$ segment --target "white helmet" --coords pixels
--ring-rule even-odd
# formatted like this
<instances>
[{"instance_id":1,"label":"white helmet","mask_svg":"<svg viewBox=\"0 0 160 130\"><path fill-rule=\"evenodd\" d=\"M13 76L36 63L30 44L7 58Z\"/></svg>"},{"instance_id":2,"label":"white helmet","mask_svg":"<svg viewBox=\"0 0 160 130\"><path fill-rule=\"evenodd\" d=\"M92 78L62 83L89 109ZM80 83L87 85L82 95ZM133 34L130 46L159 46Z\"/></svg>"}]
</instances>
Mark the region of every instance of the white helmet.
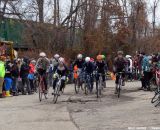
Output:
<instances>
[{"instance_id":1,"label":"white helmet","mask_svg":"<svg viewBox=\"0 0 160 130\"><path fill-rule=\"evenodd\" d=\"M129 55L126 55L127 60L128 59L133 57Z\"/></svg>"},{"instance_id":2,"label":"white helmet","mask_svg":"<svg viewBox=\"0 0 160 130\"><path fill-rule=\"evenodd\" d=\"M81 59L80 60L83 58L82 54L78 54L77 57L77 59Z\"/></svg>"},{"instance_id":3,"label":"white helmet","mask_svg":"<svg viewBox=\"0 0 160 130\"><path fill-rule=\"evenodd\" d=\"M31 63L36 63L36 60L31 60Z\"/></svg>"},{"instance_id":4,"label":"white helmet","mask_svg":"<svg viewBox=\"0 0 160 130\"><path fill-rule=\"evenodd\" d=\"M86 61L87 63L90 61L90 57L86 57L85 59L85 63Z\"/></svg>"},{"instance_id":5,"label":"white helmet","mask_svg":"<svg viewBox=\"0 0 160 130\"><path fill-rule=\"evenodd\" d=\"M55 59L59 59L60 57L60 55L59 54L55 54L54 57Z\"/></svg>"},{"instance_id":6,"label":"white helmet","mask_svg":"<svg viewBox=\"0 0 160 130\"><path fill-rule=\"evenodd\" d=\"M60 65L61 64L65 63L65 61L63 57L60 57L59 60Z\"/></svg>"},{"instance_id":7,"label":"white helmet","mask_svg":"<svg viewBox=\"0 0 160 130\"><path fill-rule=\"evenodd\" d=\"M46 57L46 53L42 52L38 55L41 57Z\"/></svg>"}]
</instances>

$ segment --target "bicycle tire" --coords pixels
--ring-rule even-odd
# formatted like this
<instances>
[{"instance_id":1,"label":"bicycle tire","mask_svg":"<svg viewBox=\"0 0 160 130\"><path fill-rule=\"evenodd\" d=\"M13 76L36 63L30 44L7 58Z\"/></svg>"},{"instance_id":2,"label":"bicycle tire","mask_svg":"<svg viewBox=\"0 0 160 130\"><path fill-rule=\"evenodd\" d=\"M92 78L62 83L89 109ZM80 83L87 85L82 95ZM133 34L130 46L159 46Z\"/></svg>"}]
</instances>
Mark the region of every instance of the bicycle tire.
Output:
<instances>
[{"instance_id":1,"label":"bicycle tire","mask_svg":"<svg viewBox=\"0 0 160 130\"><path fill-rule=\"evenodd\" d=\"M87 96L88 94L88 87L86 83L84 87L85 93Z\"/></svg>"},{"instance_id":2,"label":"bicycle tire","mask_svg":"<svg viewBox=\"0 0 160 130\"><path fill-rule=\"evenodd\" d=\"M75 79L75 84L74 82L75 89L75 93L78 94L79 92L80 87L79 86L78 81L79 80Z\"/></svg>"},{"instance_id":3,"label":"bicycle tire","mask_svg":"<svg viewBox=\"0 0 160 130\"><path fill-rule=\"evenodd\" d=\"M158 98L158 99L155 105L155 107L159 106L160 104L160 94Z\"/></svg>"},{"instance_id":4,"label":"bicycle tire","mask_svg":"<svg viewBox=\"0 0 160 130\"><path fill-rule=\"evenodd\" d=\"M103 85L102 84L102 80L100 80L97 85L97 98L99 98L101 96L102 92Z\"/></svg>"},{"instance_id":5,"label":"bicycle tire","mask_svg":"<svg viewBox=\"0 0 160 130\"><path fill-rule=\"evenodd\" d=\"M155 92L155 94L151 101L151 103L153 103L157 102L158 98L160 94L160 91L158 91L158 88ZM158 97L157 98L157 96L158 96Z\"/></svg>"},{"instance_id":6,"label":"bicycle tire","mask_svg":"<svg viewBox=\"0 0 160 130\"><path fill-rule=\"evenodd\" d=\"M42 99L42 95L43 95L41 83L39 83L39 88L38 86L39 92L39 100L41 103Z\"/></svg>"},{"instance_id":7,"label":"bicycle tire","mask_svg":"<svg viewBox=\"0 0 160 130\"><path fill-rule=\"evenodd\" d=\"M117 95L119 99L120 97L120 93L121 89L120 91L120 85L118 85L117 91Z\"/></svg>"},{"instance_id":8,"label":"bicycle tire","mask_svg":"<svg viewBox=\"0 0 160 130\"><path fill-rule=\"evenodd\" d=\"M98 85L99 87L98 82L96 82L96 95L98 99L99 97L99 92L98 87Z\"/></svg>"},{"instance_id":9,"label":"bicycle tire","mask_svg":"<svg viewBox=\"0 0 160 130\"><path fill-rule=\"evenodd\" d=\"M54 104L56 104L59 96L60 86L58 85L56 85L54 93L54 97L53 100Z\"/></svg>"}]
</instances>

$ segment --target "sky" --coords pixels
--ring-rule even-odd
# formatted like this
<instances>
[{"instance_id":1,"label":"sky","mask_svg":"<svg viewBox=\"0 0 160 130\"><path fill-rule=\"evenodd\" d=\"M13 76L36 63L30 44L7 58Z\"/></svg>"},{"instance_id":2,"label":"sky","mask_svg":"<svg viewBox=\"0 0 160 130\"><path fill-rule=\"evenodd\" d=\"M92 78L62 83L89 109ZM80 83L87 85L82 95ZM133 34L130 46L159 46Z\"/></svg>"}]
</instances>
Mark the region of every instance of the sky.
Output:
<instances>
[{"instance_id":1,"label":"sky","mask_svg":"<svg viewBox=\"0 0 160 130\"><path fill-rule=\"evenodd\" d=\"M63 13L62 12L63 16L67 15L68 9L70 4L70 0L60 0L61 2L62 11ZM154 0L146 0L147 2L147 6L148 10L147 8L148 17L150 24L152 21L152 12L151 7L153 4ZM156 24L160 26L160 1L157 8L156 19L157 23Z\"/></svg>"}]
</instances>

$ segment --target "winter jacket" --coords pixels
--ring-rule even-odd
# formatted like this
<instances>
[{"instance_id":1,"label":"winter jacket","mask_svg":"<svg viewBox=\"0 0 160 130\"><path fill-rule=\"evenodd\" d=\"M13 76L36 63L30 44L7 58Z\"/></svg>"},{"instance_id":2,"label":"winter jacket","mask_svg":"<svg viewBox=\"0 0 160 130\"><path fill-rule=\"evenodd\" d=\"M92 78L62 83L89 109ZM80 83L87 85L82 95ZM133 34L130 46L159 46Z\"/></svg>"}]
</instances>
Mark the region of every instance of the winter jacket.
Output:
<instances>
[{"instance_id":1,"label":"winter jacket","mask_svg":"<svg viewBox=\"0 0 160 130\"><path fill-rule=\"evenodd\" d=\"M27 78L29 73L30 67L27 63L23 63L21 66L20 73L20 77L23 78Z\"/></svg>"},{"instance_id":2,"label":"winter jacket","mask_svg":"<svg viewBox=\"0 0 160 130\"><path fill-rule=\"evenodd\" d=\"M30 69L29 72L30 74L34 74L35 70L35 64L34 66L31 62L29 65Z\"/></svg>"},{"instance_id":3,"label":"winter jacket","mask_svg":"<svg viewBox=\"0 0 160 130\"><path fill-rule=\"evenodd\" d=\"M142 60L142 70L146 72L150 72L151 70L151 64L149 62L149 58L146 56L144 56Z\"/></svg>"},{"instance_id":4,"label":"winter jacket","mask_svg":"<svg viewBox=\"0 0 160 130\"><path fill-rule=\"evenodd\" d=\"M0 61L0 78L4 78L5 74L5 67L4 62Z\"/></svg>"},{"instance_id":5,"label":"winter jacket","mask_svg":"<svg viewBox=\"0 0 160 130\"><path fill-rule=\"evenodd\" d=\"M19 76L19 68L17 64L14 64L11 69L12 78L13 77L18 78Z\"/></svg>"}]
</instances>

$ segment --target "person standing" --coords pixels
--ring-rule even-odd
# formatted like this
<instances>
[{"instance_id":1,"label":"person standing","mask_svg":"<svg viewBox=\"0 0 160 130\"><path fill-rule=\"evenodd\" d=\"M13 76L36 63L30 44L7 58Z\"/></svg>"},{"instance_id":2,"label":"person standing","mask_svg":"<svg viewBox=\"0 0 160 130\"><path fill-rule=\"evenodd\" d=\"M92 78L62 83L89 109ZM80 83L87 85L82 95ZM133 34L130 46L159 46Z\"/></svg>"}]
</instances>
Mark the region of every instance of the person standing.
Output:
<instances>
[{"instance_id":1,"label":"person standing","mask_svg":"<svg viewBox=\"0 0 160 130\"><path fill-rule=\"evenodd\" d=\"M3 86L5 73L5 64L4 66L5 62L4 64L5 58L6 57L1 56L0 59L0 98L3 98L4 97L2 93Z\"/></svg>"},{"instance_id":2,"label":"person standing","mask_svg":"<svg viewBox=\"0 0 160 130\"><path fill-rule=\"evenodd\" d=\"M19 62L16 60L15 59L11 70L13 83L12 84L12 90L13 96L18 96L18 91L17 87L18 83L19 72L19 68L17 64Z\"/></svg>"},{"instance_id":3,"label":"person standing","mask_svg":"<svg viewBox=\"0 0 160 130\"><path fill-rule=\"evenodd\" d=\"M143 83L144 87L143 85L144 89L145 90L150 91L150 79L151 65L149 57L145 54L144 55L144 56L142 60L142 74L144 78L143 81L144 79Z\"/></svg>"},{"instance_id":4,"label":"person standing","mask_svg":"<svg viewBox=\"0 0 160 130\"><path fill-rule=\"evenodd\" d=\"M35 74L34 76L35 72L35 67L36 61L34 60L32 60L29 65L30 68L28 77L30 84L31 91L34 92L36 90L34 84Z\"/></svg>"},{"instance_id":5,"label":"person standing","mask_svg":"<svg viewBox=\"0 0 160 130\"><path fill-rule=\"evenodd\" d=\"M23 62L21 66L20 72L20 76L22 80L22 94L25 95L26 95L25 86L26 84L27 88L27 92L30 96L31 92L31 91L28 78L29 70L30 70L29 63L27 58L25 58L24 57Z\"/></svg>"}]
</instances>

